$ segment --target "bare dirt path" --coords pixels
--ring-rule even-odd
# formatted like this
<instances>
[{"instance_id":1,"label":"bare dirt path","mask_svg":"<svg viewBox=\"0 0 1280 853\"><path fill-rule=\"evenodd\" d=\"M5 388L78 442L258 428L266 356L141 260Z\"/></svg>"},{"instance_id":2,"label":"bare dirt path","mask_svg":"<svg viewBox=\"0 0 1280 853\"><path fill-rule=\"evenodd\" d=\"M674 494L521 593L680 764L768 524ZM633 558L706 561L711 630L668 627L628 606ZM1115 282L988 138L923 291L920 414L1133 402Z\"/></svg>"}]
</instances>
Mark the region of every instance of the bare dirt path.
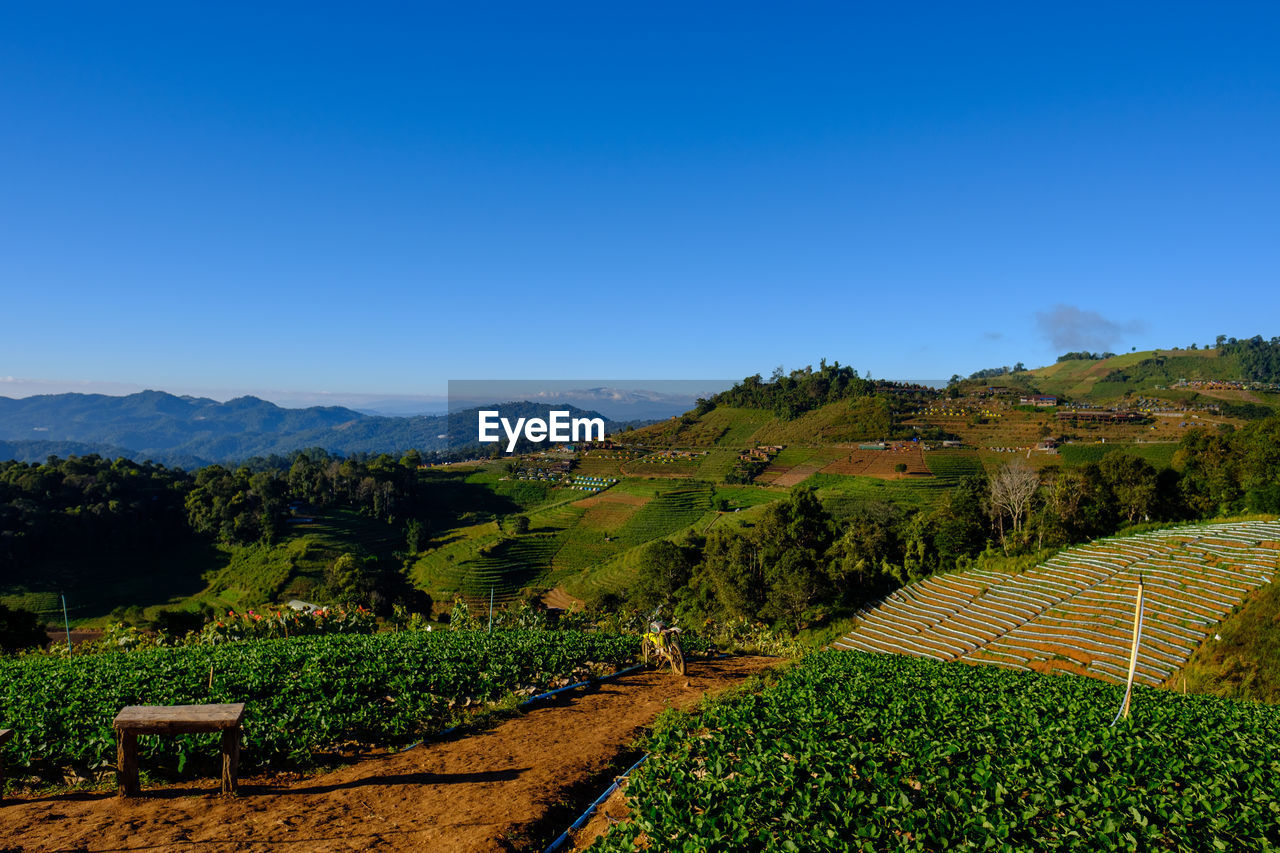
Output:
<instances>
[{"instance_id":1,"label":"bare dirt path","mask_svg":"<svg viewBox=\"0 0 1280 853\"><path fill-rule=\"evenodd\" d=\"M238 797L220 797L212 779L193 786L145 790L141 798L122 800L104 793L76 793L33 798L12 796L0 805L0 852L55 851L105 853L117 851L249 851L415 851L504 851L536 848L563 814L566 826L576 815L568 804L593 800L598 789L582 800L586 788L607 785L612 761L666 708L685 708L777 663L775 658L740 657L714 661L691 661L685 677L646 671L555 697L481 732L359 762L327 774L287 782L268 777L244 779Z\"/></svg>"}]
</instances>

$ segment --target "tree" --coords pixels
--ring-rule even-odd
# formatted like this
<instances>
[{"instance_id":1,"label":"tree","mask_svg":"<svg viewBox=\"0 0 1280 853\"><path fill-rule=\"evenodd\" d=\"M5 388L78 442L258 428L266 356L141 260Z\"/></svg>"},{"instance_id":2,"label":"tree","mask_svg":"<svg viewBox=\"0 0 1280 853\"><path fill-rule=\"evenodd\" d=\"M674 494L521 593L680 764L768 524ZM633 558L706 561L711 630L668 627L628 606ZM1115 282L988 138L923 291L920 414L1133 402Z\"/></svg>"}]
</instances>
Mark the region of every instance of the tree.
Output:
<instances>
[{"instance_id":1,"label":"tree","mask_svg":"<svg viewBox=\"0 0 1280 853\"><path fill-rule=\"evenodd\" d=\"M42 646L49 641L42 627L37 613L21 609L11 609L0 603L0 651L14 651L35 646Z\"/></svg>"},{"instance_id":2,"label":"tree","mask_svg":"<svg viewBox=\"0 0 1280 853\"><path fill-rule=\"evenodd\" d=\"M426 539L426 533L425 528L421 521L415 518L409 520L406 526L406 544L410 553L415 554L419 552Z\"/></svg>"},{"instance_id":3,"label":"tree","mask_svg":"<svg viewBox=\"0 0 1280 853\"><path fill-rule=\"evenodd\" d=\"M988 526L984 523L987 512L982 502L988 490L985 478L981 476L967 477L951 490L944 503L931 514L934 527L933 544L936 551L939 567L946 569L955 566L959 557L976 555L986 546Z\"/></svg>"},{"instance_id":4,"label":"tree","mask_svg":"<svg viewBox=\"0 0 1280 853\"><path fill-rule=\"evenodd\" d=\"M696 550L682 547L666 540L656 540L645 545L637 555L638 569L636 579L627 595L632 604L642 610L648 611L660 605L670 604L688 587L697 555Z\"/></svg>"},{"instance_id":5,"label":"tree","mask_svg":"<svg viewBox=\"0 0 1280 853\"><path fill-rule=\"evenodd\" d=\"M1245 499L1250 508L1256 511L1273 513L1280 512L1280 418L1273 417L1251 423L1238 432L1230 441L1241 459L1239 471L1241 486L1245 494Z\"/></svg>"},{"instance_id":6,"label":"tree","mask_svg":"<svg viewBox=\"0 0 1280 853\"><path fill-rule=\"evenodd\" d=\"M709 610L723 616L771 619L796 624L803 613L832 587L826 556L834 537L834 526L811 488L796 487L786 500L770 504L754 527L741 532L733 531L713 533L707 540L702 562L697 569L696 584L705 595Z\"/></svg>"},{"instance_id":7,"label":"tree","mask_svg":"<svg viewBox=\"0 0 1280 853\"><path fill-rule=\"evenodd\" d=\"M1139 519L1148 520L1155 509L1158 497L1157 472L1149 462L1129 453L1117 450L1109 452L1101 461L1099 470L1115 498L1118 509L1131 523Z\"/></svg>"},{"instance_id":8,"label":"tree","mask_svg":"<svg viewBox=\"0 0 1280 853\"><path fill-rule=\"evenodd\" d=\"M1197 427L1186 432L1172 460L1174 469L1182 470L1179 487L1186 505L1196 517L1208 517L1219 514L1230 514L1239 510L1242 493L1239 474L1240 460L1231 436L1225 433Z\"/></svg>"},{"instance_id":9,"label":"tree","mask_svg":"<svg viewBox=\"0 0 1280 853\"><path fill-rule=\"evenodd\" d=\"M350 553L343 553L325 570L325 586L329 595L333 600L344 603L360 601L365 597L365 570L364 561Z\"/></svg>"},{"instance_id":10,"label":"tree","mask_svg":"<svg viewBox=\"0 0 1280 853\"><path fill-rule=\"evenodd\" d=\"M698 575L699 585L707 587L709 606L721 616L757 618L765 598L766 586L764 578L762 555L754 540L746 535L731 531L715 531L708 537Z\"/></svg>"},{"instance_id":11,"label":"tree","mask_svg":"<svg viewBox=\"0 0 1280 853\"><path fill-rule=\"evenodd\" d=\"M893 586L892 582L896 577L895 568L903 564L904 548L901 536L902 512L891 503L872 503L861 506L846 524L842 535L829 551L829 571L833 579L844 586L845 598L855 603L871 598L875 593Z\"/></svg>"},{"instance_id":12,"label":"tree","mask_svg":"<svg viewBox=\"0 0 1280 853\"><path fill-rule=\"evenodd\" d=\"M1115 526L1114 498L1104 483L1097 464L1089 464L1081 467L1063 470L1052 468L1047 471L1049 476L1045 491L1045 500L1039 516L1039 531L1041 544L1062 545L1088 540L1112 531Z\"/></svg>"},{"instance_id":13,"label":"tree","mask_svg":"<svg viewBox=\"0 0 1280 853\"><path fill-rule=\"evenodd\" d=\"M1028 513L1034 496L1039 486L1039 478L1035 470L1019 459L1002 466L990 483L991 505L998 522L1001 540L1007 550L1005 539L1004 520L1007 514L1012 520L1014 533L1020 533L1022 529L1023 519Z\"/></svg>"},{"instance_id":14,"label":"tree","mask_svg":"<svg viewBox=\"0 0 1280 853\"><path fill-rule=\"evenodd\" d=\"M760 615L793 623L830 586L825 557L834 540L834 526L811 487L795 487L786 501L770 504L752 532L763 558L763 571L768 590Z\"/></svg>"}]
</instances>

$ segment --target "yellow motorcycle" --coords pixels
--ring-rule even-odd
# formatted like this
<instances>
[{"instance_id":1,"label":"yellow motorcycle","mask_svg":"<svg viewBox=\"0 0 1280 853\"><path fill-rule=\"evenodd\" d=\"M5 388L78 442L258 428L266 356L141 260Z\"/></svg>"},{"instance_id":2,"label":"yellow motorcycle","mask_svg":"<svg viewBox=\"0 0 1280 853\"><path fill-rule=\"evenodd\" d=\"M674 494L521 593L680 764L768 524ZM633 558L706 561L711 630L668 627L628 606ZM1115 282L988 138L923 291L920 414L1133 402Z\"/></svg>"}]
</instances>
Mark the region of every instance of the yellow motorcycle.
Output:
<instances>
[{"instance_id":1,"label":"yellow motorcycle","mask_svg":"<svg viewBox=\"0 0 1280 853\"><path fill-rule=\"evenodd\" d=\"M667 627L658 617L656 609L649 619L649 629L642 637L641 653L642 663L647 665L652 661L660 667L664 662L670 664L674 674L685 675L685 662L680 643L680 627Z\"/></svg>"}]
</instances>

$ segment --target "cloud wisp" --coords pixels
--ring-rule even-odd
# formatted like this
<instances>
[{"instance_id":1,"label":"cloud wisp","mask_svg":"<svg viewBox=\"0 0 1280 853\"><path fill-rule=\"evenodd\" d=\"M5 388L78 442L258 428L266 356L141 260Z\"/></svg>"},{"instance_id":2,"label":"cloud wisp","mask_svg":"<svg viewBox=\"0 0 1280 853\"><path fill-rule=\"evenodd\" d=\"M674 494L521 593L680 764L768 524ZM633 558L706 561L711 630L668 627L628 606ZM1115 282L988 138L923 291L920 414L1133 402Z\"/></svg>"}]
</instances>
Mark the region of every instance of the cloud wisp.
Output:
<instances>
[{"instance_id":1,"label":"cloud wisp","mask_svg":"<svg viewBox=\"0 0 1280 853\"><path fill-rule=\"evenodd\" d=\"M1106 351L1115 348L1125 335L1142 331L1144 325L1139 321L1120 323L1107 319L1096 311L1084 310L1076 306L1060 304L1047 311L1036 312L1036 323L1044 337L1059 351Z\"/></svg>"}]
</instances>

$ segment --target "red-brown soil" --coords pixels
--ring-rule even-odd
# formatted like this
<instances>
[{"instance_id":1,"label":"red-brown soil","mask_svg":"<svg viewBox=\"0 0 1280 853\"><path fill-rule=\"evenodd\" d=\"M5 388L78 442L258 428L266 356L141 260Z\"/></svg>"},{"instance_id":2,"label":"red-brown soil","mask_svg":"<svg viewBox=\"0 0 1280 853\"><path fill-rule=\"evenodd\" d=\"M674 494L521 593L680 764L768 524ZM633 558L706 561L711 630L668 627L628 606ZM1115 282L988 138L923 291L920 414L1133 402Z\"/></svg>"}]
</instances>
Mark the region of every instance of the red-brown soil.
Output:
<instances>
[{"instance_id":1,"label":"red-brown soil","mask_svg":"<svg viewBox=\"0 0 1280 853\"><path fill-rule=\"evenodd\" d=\"M542 603L548 607L566 610L571 610L581 607L584 603L582 600L570 595L561 587L555 587L544 594L541 598Z\"/></svg>"},{"instance_id":2,"label":"red-brown soil","mask_svg":"<svg viewBox=\"0 0 1280 853\"><path fill-rule=\"evenodd\" d=\"M302 778L267 776L243 779L238 796L220 796L215 779L188 785L145 789L141 797L121 800L108 792L9 797L0 808L0 851L146 851L156 853L167 851L292 851L499 851L538 849L565 827L608 783L612 763L665 708L690 708L701 699L778 663L775 658L741 657L714 661L690 661L686 677L646 671L553 698L479 732L390 755L365 759L327 774Z\"/></svg>"},{"instance_id":3,"label":"red-brown soil","mask_svg":"<svg viewBox=\"0 0 1280 853\"><path fill-rule=\"evenodd\" d=\"M927 478L933 476L925 463L922 451L916 443L892 445L884 450L853 450L846 456L832 462L822 468L822 473L872 477L880 479L919 478ZM898 463L906 464L906 471L900 474L895 469Z\"/></svg>"},{"instance_id":4,"label":"red-brown soil","mask_svg":"<svg viewBox=\"0 0 1280 853\"><path fill-rule=\"evenodd\" d=\"M614 824L627 819L630 815L626 792L626 780L595 811L587 822L578 831L569 833L571 845L568 849L575 851L587 849L598 838L607 833L610 827Z\"/></svg>"},{"instance_id":5,"label":"red-brown soil","mask_svg":"<svg viewBox=\"0 0 1280 853\"><path fill-rule=\"evenodd\" d=\"M792 467L772 478L771 484L776 486L791 487L802 482L821 468L821 464L810 464L806 463Z\"/></svg>"}]
</instances>

